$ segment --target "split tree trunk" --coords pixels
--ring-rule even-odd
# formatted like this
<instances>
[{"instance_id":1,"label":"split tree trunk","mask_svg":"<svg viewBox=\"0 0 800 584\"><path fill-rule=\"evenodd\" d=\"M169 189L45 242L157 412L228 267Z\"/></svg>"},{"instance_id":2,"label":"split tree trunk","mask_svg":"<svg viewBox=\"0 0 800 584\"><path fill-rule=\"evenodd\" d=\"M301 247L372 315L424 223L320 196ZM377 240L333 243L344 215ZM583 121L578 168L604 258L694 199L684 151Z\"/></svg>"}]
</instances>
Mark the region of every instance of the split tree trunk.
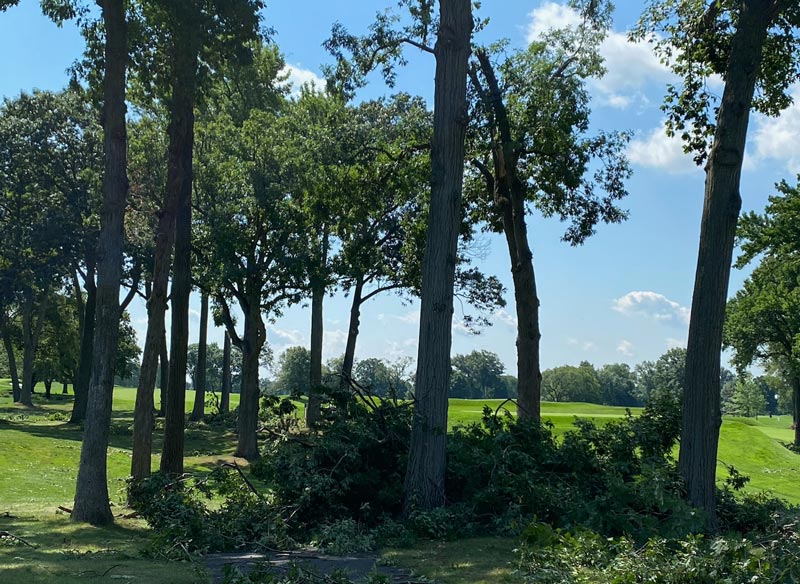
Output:
<instances>
[{"instance_id":1,"label":"split tree trunk","mask_svg":"<svg viewBox=\"0 0 800 584\"><path fill-rule=\"evenodd\" d=\"M75 498L71 520L97 525L113 523L113 518L109 504L106 463L112 408L113 386L121 316L119 298L124 238L124 217L128 187L126 170L127 152L125 81L128 56L125 4L122 0L104 0L101 4L106 35L103 120L105 165L103 188L104 193L99 240L96 329L94 339L94 357Z\"/></svg>"},{"instance_id":2,"label":"split tree trunk","mask_svg":"<svg viewBox=\"0 0 800 584\"><path fill-rule=\"evenodd\" d=\"M222 381L220 407L220 413L228 413L230 409L231 377L231 338L226 330L224 338L222 376Z\"/></svg>"},{"instance_id":3,"label":"split tree trunk","mask_svg":"<svg viewBox=\"0 0 800 584\"><path fill-rule=\"evenodd\" d=\"M517 318L517 340L518 418L540 421L541 383L539 305L532 253L528 242L526 219L526 185L520 180L518 172L518 156L502 92L489 57L484 50L478 50L477 55L487 86L486 92L474 76L473 81L491 109L493 129L493 173L486 176L490 192L501 217L511 263Z\"/></svg>"},{"instance_id":4,"label":"split tree trunk","mask_svg":"<svg viewBox=\"0 0 800 584\"><path fill-rule=\"evenodd\" d=\"M355 352L357 340L360 328L360 309L362 302L363 288L364 284L363 279L359 278L356 282L353 291L353 296L350 313L350 317L345 351L343 359L341 375L339 385L341 389L348 389L350 381L352 377L355 359Z\"/></svg>"},{"instance_id":5,"label":"split tree trunk","mask_svg":"<svg viewBox=\"0 0 800 584\"><path fill-rule=\"evenodd\" d=\"M193 409L190 419L194 421L202 419L204 415L205 411L206 372L207 360L207 335L209 303L209 298L207 292L202 292L201 301L200 328L199 335L196 377L195 398Z\"/></svg>"},{"instance_id":6,"label":"split tree trunk","mask_svg":"<svg viewBox=\"0 0 800 584\"><path fill-rule=\"evenodd\" d=\"M720 404L720 359L723 326L735 234L741 205L740 182L749 118L755 87L763 56L763 47L771 21L774 1L752 0L741 2L739 22L733 38L722 100L718 114L716 132L706 168L705 198L687 349L679 462L679 469L686 483L688 498L692 505L705 511L709 528L716 528L716 491L715 478L721 417Z\"/></svg>"},{"instance_id":7,"label":"split tree trunk","mask_svg":"<svg viewBox=\"0 0 800 584\"><path fill-rule=\"evenodd\" d=\"M447 419L455 269L461 213L467 112L466 83L473 25L471 0L440 0L440 22L435 50L436 62L434 109L434 132L432 148L432 189L423 270L419 342L415 392L416 400L408 465L404 483L405 493L404 509L407 514L414 508L429 509L441 506L445 501L445 470Z\"/></svg>"}]
</instances>

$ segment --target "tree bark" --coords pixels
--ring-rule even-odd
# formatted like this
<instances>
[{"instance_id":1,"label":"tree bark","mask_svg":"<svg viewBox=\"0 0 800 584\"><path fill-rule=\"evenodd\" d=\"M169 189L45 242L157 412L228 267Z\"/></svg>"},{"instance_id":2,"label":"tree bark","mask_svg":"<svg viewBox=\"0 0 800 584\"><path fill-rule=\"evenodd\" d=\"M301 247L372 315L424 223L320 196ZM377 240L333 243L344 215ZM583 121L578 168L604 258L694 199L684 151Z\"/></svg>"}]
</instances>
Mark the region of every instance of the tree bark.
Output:
<instances>
[{"instance_id":1,"label":"tree bark","mask_svg":"<svg viewBox=\"0 0 800 584\"><path fill-rule=\"evenodd\" d=\"M798 424L798 417L800 414L800 375L796 374L793 374L792 382L793 398L793 415L794 437L794 445L796 448L800 448L800 424Z\"/></svg>"},{"instance_id":2,"label":"tree bark","mask_svg":"<svg viewBox=\"0 0 800 584\"><path fill-rule=\"evenodd\" d=\"M222 382L220 408L220 413L228 413L230 408L231 378L231 341L230 336L226 330L224 338L222 376Z\"/></svg>"},{"instance_id":3,"label":"tree bark","mask_svg":"<svg viewBox=\"0 0 800 584\"><path fill-rule=\"evenodd\" d=\"M68 393L68 382L65 380L63 380L62 383L62 395L67 395Z\"/></svg>"},{"instance_id":4,"label":"tree bark","mask_svg":"<svg viewBox=\"0 0 800 584\"><path fill-rule=\"evenodd\" d=\"M364 283L362 278L357 279L353 292L353 296L350 313L350 317L345 351L343 359L341 375L339 385L341 389L345 389L349 388L349 383L352 378L355 356L356 343L360 328L360 308L362 301L363 289Z\"/></svg>"},{"instance_id":5,"label":"tree bark","mask_svg":"<svg viewBox=\"0 0 800 584\"><path fill-rule=\"evenodd\" d=\"M266 339L266 329L261 316L259 298L250 298L243 303L242 309L244 313L244 335L238 344L242 352L242 369L241 378L240 401L238 412L238 439L237 446L234 456L241 457L250 460L256 460L259 456L257 437L258 414L260 393L259 382L259 357L261 349ZM229 331L234 341L233 332Z\"/></svg>"},{"instance_id":6,"label":"tree bark","mask_svg":"<svg viewBox=\"0 0 800 584\"><path fill-rule=\"evenodd\" d=\"M445 460L454 284L461 211L467 116L466 88L468 61L471 50L472 14L471 0L440 0L440 20L437 43L435 48L436 62L434 109L434 132L432 148L432 175L430 213L423 263L419 342L415 393L416 399L408 464L404 483L405 491L404 509L407 514L414 508L429 509L443 505L445 501Z\"/></svg>"},{"instance_id":7,"label":"tree bark","mask_svg":"<svg viewBox=\"0 0 800 584\"><path fill-rule=\"evenodd\" d=\"M27 291L23 300L22 315L23 361L23 368L22 385L18 402L29 407L33 407L32 398L35 384L34 373L34 363L39 341L44 323L49 294L49 291L45 289L39 293L40 298L37 304L36 299L37 293L32 290Z\"/></svg>"},{"instance_id":8,"label":"tree bark","mask_svg":"<svg viewBox=\"0 0 800 584\"><path fill-rule=\"evenodd\" d=\"M45 388L45 398L49 400L52 398L52 386L53 380L47 378L43 380Z\"/></svg>"},{"instance_id":9,"label":"tree bark","mask_svg":"<svg viewBox=\"0 0 800 584\"><path fill-rule=\"evenodd\" d=\"M207 362L207 335L209 303L209 298L207 292L202 292L201 299L200 329L199 333L198 350L196 377L195 398L193 409L190 419L194 421L202 419L205 413L206 370Z\"/></svg>"},{"instance_id":10,"label":"tree bark","mask_svg":"<svg viewBox=\"0 0 800 584\"><path fill-rule=\"evenodd\" d=\"M314 428L319 421L321 414L321 398L320 391L322 387L322 361L323 339L323 307L325 292L325 287L317 284L312 289L311 334L310 361L309 398L306 410L306 423L309 428Z\"/></svg>"},{"instance_id":11,"label":"tree bark","mask_svg":"<svg viewBox=\"0 0 800 584\"><path fill-rule=\"evenodd\" d=\"M87 269L87 276L85 282L85 287L87 294L84 306L83 326L81 331L79 364L76 379L76 383L73 390L75 396L69 424L78 424L84 421L86 414L88 394L88 390L91 378L96 311L97 290L94 273L94 264Z\"/></svg>"},{"instance_id":12,"label":"tree bark","mask_svg":"<svg viewBox=\"0 0 800 584\"><path fill-rule=\"evenodd\" d=\"M183 474L186 375L187 367L189 300L191 292L191 195L193 175L192 163L194 140L194 103L197 79L197 39L184 39L186 46L176 46L173 57L175 74L172 86L172 95L170 111L167 192L176 201L175 228L175 245L171 293L170 297L172 310L171 321L170 357L164 441L160 468L162 472L177 475ZM180 40L184 35L177 35L176 45L183 44Z\"/></svg>"},{"instance_id":13,"label":"tree bark","mask_svg":"<svg viewBox=\"0 0 800 584\"><path fill-rule=\"evenodd\" d=\"M520 180L518 172L518 157L502 92L489 57L483 49L476 53L489 92L485 92L474 76L474 83L491 109L493 129L492 147L494 174L487 177L491 194L500 215L510 257L517 317L517 367L518 391L517 410L519 419L540 420L541 387L539 305L532 253L527 236L526 213L526 185Z\"/></svg>"},{"instance_id":14,"label":"tree bark","mask_svg":"<svg viewBox=\"0 0 800 584\"><path fill-rule=\"evenodd\" d=\"M104 0L101 5L106 35L103 115L105 166L103 185L104 193L98 249L97 309L91 382L89 387L87 411L74 504L71 519L96 525L113 523L113 516L109 504L106 463L111 417L115 365L121 319L119 300L124 238L124 218L128 187L126 170L127 152L125 81L128 55L125 4L122 0Z\"/></svg>"},{"instance_id":15,"label":"tree bark","mask_svg":"<svg viewBox=\"0 0 800 584\"><path fill-rule=\"evenodd\" d=\"M11 377L12 389L12 398L15 403L20 400L21 391L20 380L18 372L11 333L7 323L8 322L3 322L2 333L4 347L6 352L9 365L9 372ZM4 316L4 321L8 318Z\"/></svg>"},{"instance_id":16,"label":"tree bark","mask_svg":"<svg viewBox=\"0 0 800 584\"><path fill-rule=\"evenodd\" d=\"M157 413L157 417L165 417L166 398L168 391L169 365L168 351L166 341L166 330L162 328L161 335L162 339L159 357L160 369L159 394L159 407Z\"/></svg>"},{"instance_id":17,"label":"tree bark","mask_svg":"<svg viewBox=\"0 0 800 584\"><path fill-rule=\"evenodd\" d=\"M716 528L716 492L715 477L721 417L720 404L720 359L723 326L735 234L741 205L740 182L750 111L757 79L763 56L763 47L772 18L773 1L746 0L741 3L739 22L732 41L730 57L727 67L725 87L717 119L717 128L706 168L705 198L687 349L679 462L679 469L686 483L688 499L692 505L705 511L709 528Z\"/></svg>"}]
</instances>

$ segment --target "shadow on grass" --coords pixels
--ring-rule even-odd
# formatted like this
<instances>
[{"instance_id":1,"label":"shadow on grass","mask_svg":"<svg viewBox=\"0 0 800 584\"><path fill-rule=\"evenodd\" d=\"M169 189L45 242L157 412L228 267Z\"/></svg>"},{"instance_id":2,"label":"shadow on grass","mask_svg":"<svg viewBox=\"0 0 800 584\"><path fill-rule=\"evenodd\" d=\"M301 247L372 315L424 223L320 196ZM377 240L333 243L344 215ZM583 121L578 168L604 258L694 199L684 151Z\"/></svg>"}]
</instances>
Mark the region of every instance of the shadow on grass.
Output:
<instances>
[{"instance_id":1,"label":"shadow on grass","mask_svg":"<svg viewBox=\"0 0 800 584\"><path fill-rule=\"evenodd\" d=\"M201 423L193 423L186 429L185 440L185 453L186 457L221 455L232 453L235 446L235 435L230 429L211 426ZM14 430L38 437L59 440L82 441L82 427L64 422L53 422L44 417L31 417L26 419L0 419L0 429ZM114 412L109 440L109 447L127 450L132 450L132 434L133 412L129 411ZM159 423L153 435L153 453L161 452L163 444L163 423Z\"/></svg>"},{"instance_id":2,"label":"shadow on grass","mask_svg":"<svg viewBox=\"0 0 800 584\"><path fill-rule=\"evenodd\" d=\"M72 523L66 515L55 515L48 517L18 516L0 516L0 530L7 531L24 539L34 547L9 540L6 545L0 545L0 581L4 584L36 584L48 582L63 584L92 581L106 582L115 579L133 580L151 583L180 583L207 582L207 576L202 568L183 563L178 569L174 563L158 561L141 556L149 540L148 531L142 522L121 521L117 524L102 528Z\"/></svg>"}]
</instances>

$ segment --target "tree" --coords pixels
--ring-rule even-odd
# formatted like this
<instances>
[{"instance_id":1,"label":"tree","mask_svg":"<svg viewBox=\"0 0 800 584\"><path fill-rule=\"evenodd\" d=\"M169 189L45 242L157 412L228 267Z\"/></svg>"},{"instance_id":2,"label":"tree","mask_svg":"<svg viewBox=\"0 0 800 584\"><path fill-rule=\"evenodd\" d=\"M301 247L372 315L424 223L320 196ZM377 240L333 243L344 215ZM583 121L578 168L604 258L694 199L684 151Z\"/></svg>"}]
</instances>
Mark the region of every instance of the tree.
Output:
<instances>
[{"instance_id":1,"label":"tree","mask_svg":"<svg viewBox=\"0 0 800 584\"><path fill-rule=\"evenodd\" d=\"M544 371L542 375L542 388L543 396L547 401L562 402L578 402L601 403L602 399L601 388L596 371L592 365L584 361L578 366L565 365Z\"/></svg>"},{"instance_id":2,"label":"tree","mask_svg":"<svg viewBox=\"0 0 800 584\"><path fill-rule=\"evenodd\" d=\"M201 297L200 327L196 367L192 376L195 393L195 399L190 420L201 420L205 411L205 402L207 363L207 334L209 303L208 292L202 292Z\"/></svg>"},{"instance_id":3,"label":"tree","mask_svg":"<svg viewBox=\"0 0 800 584\"><path fill-rule=\"evenodd\" d=\"M600 368L596 372L603 404L615 406L635 406L641 403L636 396L637 392L635 376L629 365L622 363L615 364L607 364Z\"/></svg>"},{"instance_id":4,"label":"tree","mask_svg":"<svg viewBox=\"0 0 800 584\"><path fill-rule=\"evenodd\" d=\"M724 344L734 350L734 361L738 369L743 370L756 361L764 365L771 362L780 364L793 389L794 419L798 420L798 401L800 394L800 322L800 257L780 257L767 255L753 271L741 290L729 301L724 332ZM795 444L800 445L800 428L795 424Z\"/></svg>"},{"instance_id":5,"label":"tree","mask_svg":"<svg viewBox=\"0 0 800 584\"><path fill-rule=\"evenodd\" d=\"M453 357L451 364L453 370L450 383L450 396L459 398L480 399L506 398L506 386L502 379L506 369L496 354L485 350L476 350L466 355L457 355Z\"/></svg>"},{"instance_id":6,"label":"tree","mask_svg":"<svg viewBox=\"0 0 800 584\"><path fill-rule=\"evenodd\" d=\"M490 230L504 234L510 257L517 317L518 399L518 417L539 420L541 391L539 302L531 249L528 242L526 215L528 206L536 207L544 216L557 216L572 223L562 239L574 245L582 244L600 222L616 223L625 219L626 213L615 205L616 201L628 195L623 183L631 172L624 153L628 135L616 133L589 135L589 95L585 85L588 79L602 77L603 71L598 50L610 22L610 3L578 0L571 3L583 19L578 27L551 31L522 51L513 54L498 65L488 49L478 48L470 70L473 101L472 163L478 170L474 211L486 222ZM590 164L598 161L598 170L590 173Z\"/></svg>"},{"instance_id":7,"label":"tree","mask_svg":"<svg viewBox=\"0 0 800 584\"><path fill-rule=\"evenodd\" d=\"M246 59L249 54L248 44L260 37L258 12L263 6L260 0L221 1L217 0L157 0L140 4L144 40L137 73L146 95L164 102L168 113L167 185L163 236L166 240L159 256L163 259L170 247L174 246L171 294L171 342L164 443L161 461L161 471L180 475L183 470L184 421L186 356L188 344L188 307L191 288L191 258L192 194L195 108L201 98L207 76L227 60ZM174 241L168 240L174 232ZM154 334L160 329L154 325Z\"/></svg>"},{"instance_id":8,"label":"tree","mask_svg":"<svg viewBox=\"0 0 800 584\"><path fill-rule=\"evenodd\" d=\"M792 102L787 88L800 74L800 61L797 57L800 41L796 31L800 18L800 6L793 0L743 0L739 2L700 2L693 0L657 0L646 9L635 36L656 42L656 51L684 82L670 86L665 105L668 132L682 135L687 150L694 152L697 164L705 162L706 174L705 197L687 348L686 376L678 469L686 480L689 503L704 510L710 527L716 527L716 489L715 478L721 418L720 405L720 352L735 234L741 205L740 184L750 112L754 110L775 116ZM711 74L721 75L725 83L722 97L718 102L706 82Z\"/></svg>"},{"instance_id":9,"label":"tree","mask_svg":"<svg viewBox=\"0 0 800 584\"><path fill-rule=\"evenodd\" d=\"M732 399L732 414L746 417L756 417L766 411L767 401L762 387L757 380L753 379L752 375L746 374L740 374L737 379Z\"/></svg>"},{"instance_id":10,"label":"tree","mask_svg":"<svg viewBox=\"0 0 800 584\"><path fill-rule=\"evenodd\" d=\"M214 306L234 345L241 351L243 360L238 425L238 442L236 455L249 459L258 458L257 436L260 357L267 338L264 317L275 318L285 305L299 300L303 289L303 259L306 241L293 201L287 195L292 179L283 172L286 142L293 137L283 132L271 101L263 101L247 113L248 117L240 123L223 113L200 124L197 154L198 168L196 184L197 210L201 220L197 234L200 263L207 267L205 278L211 289L215 291ZM242 332L237 331L237 323L232 310L235 302L243 314ZM262 50L272 55L271 64L281 60L275 48L266 47ZM258 68L265 65L257 59L250 75L259 75ZM238 103L243 97L234 92L229 99ZM221 112L227 107L224 103L211 105ZM276 70L271 67L273 96Z\"/></svg>"},{"instance_id":11,"label":"tree","mask_svg":"<svg viewBox=\"0 0 800 584\"><path fill-rule=\"evenodd\" d=\"M276 376L271 389L272 393L278 395L297 396L307 394L307 386L309 382L311 362L310 352L306 347L297 346L287 348L278 358L276 369Z\"/></svg>"},{"instance_id":12,"label":"tree","mask_svg":"<svg viewBox=\"0 0 800 584\"><path fill-rule=\"evenodd\" d=\"M103 113L105 168L103 182L103 202L99 240L96 326L93 344L94 357L88 395L87 418L84 431L74 504L71 519L77 522L86 522L97 525L114 522L108 496L106 457L109 437L115 362L118 344L121 315L119 296L124 236L124 216L128 187L126 155L127 145L126 127L125 82L128 59L128 33L124 2L120 0L104 0L100 3L105 34L105 57Z\"/></svg>"}]
</instances>

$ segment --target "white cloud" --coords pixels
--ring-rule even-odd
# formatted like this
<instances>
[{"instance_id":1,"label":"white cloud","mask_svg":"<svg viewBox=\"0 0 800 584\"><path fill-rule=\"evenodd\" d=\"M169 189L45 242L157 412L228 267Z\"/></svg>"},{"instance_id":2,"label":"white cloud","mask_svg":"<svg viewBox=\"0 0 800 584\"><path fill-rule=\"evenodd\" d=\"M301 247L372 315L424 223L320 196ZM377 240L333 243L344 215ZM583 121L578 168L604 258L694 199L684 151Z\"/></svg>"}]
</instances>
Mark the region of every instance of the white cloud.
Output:
<instances>
[{"instance_id":1,"label":"white cloud","mask_svg":"<svg viewBox=\"0 0 800 584\"><path fill-rule=\"evenodd\" d=\"M192 308L190 308L189 311L189 316L191 320L195 320L199 321L200 319L200 311Z\"/></svg>"},{"instance_id":2,"label":"white cloud","mask_svg":"<svg viewBox=\"0 0 800 584\"><path fill-rule=\"evenodd\" d=\"M690 309L685 307L661 294L651 291L632 291L614 301L613 309L627 316L644 316L658 321L683 326L689 325Z\"/></svg>"},{"instance_id":3,"label":"white cloud","mask_svg":"<svg viewBox=\"0 0 800 584\"><path fill-rule=\"evenodd\" d=\"M415 335L402 341L388 341L386 344L386 349L384 353L391 361L406 357L417 359L418 339ZM415 367L411 366L413 370Z\"/></svg>"},{"instance_id":4,"label":"white cloud","mask_svg":"<svg viewBox=\"0 0 800 584\"><path fill-rule=\"evenodd\" d=\"M406 324L415 325L419 325L420 319L420 313L418 308L401 315L381 313L376 318L381 321L391 319Z\"/></svg>"},{"instance_id":5,"label":"white cloud","mask_svg":"<svg viewBox=\"0 0 800 584\"><path fill-rule=\"evenodd\" d=\"M771 160L785 163L789 173L796 173L800 167L800 142L797 138L800 133L800 86L796 86L790 91L795 102L777 118L770 118L760 115L755 117L756 128L752 135L754 149L753 156L756 161Z\"/></svg>"},{"instance_id":6,"label":"white cloud","mask_svg":"<svg viewBox=\"0 0 800 584\"><path fill-rule=\"evenodd\" d=\"M630 341L622 339L618 344L616 349L618 353L625 357L632 357L635 355L634 350L634 345Z\"/></svg>"},{"instance_id":7,"label":"white cloud","mask_svg":"<svg viewBox=\"0 0 800 584\"><path fill-rule=\"evenodd\" d=\"M335 330L331 331L323 331L323 353L325 359L338 357L344 353L347 340L347 332L342 330Z\"/></svg>"},{"instance_id":8,"label":"white cloud","mask_svg":"<svg viewBox=\"0 0 800 584\"><path fill-rule=\"evenodd\" d=\"M273 338L278 342L272 343L278 346L284 347L293 346L306 346L307 344L305 334L298 330L279 329L271 326L268 327L268 331Z\"/></svg>"},{"instance_id":9,"label":"white cloud","mask_svg":"<svg viewBox=\"0 0 800 584\"><path fill-rule=\"evenodd\" d=\"M627 109L635 103L648 106L649 101L644 93L646 87L656 83L662 93L664 84L675 79L674 75L657 57L648 42L632 43L624 32L610 31L598 49L605 60L606 74L603 78L591 81L591 86L600 104L619 109ZM582 23L579 14L569 7L557 2L547 1L530 13L530 20L526 30L528 42L532 42L551 30L577 26Z\"/></svg>"},{"instance_id":10,"label":"white cloud","mask_svg":"<svg viewBox=\"0 0 800 584\"><path fill-rule=\"evenodd\" d=\"M497 309L493 315L493 319L497 322L501 323L511 328L516 329L518 325L518 321L516 317L503 309Z\"/></svg>"},{"instance_id":11,"label":"white cloud","mask_svg":"<svg viewBox=\"0 0 800 584\"><path fill-rule=\"evenodd\" d=\"M311 85L320 90L325 89L325 80L312 71L295 65L287 64L280 72L288 75L285 85L289 86L292 94L299 94L301 88L307 84Z\"/></svg>"},{"instance_id":12,"label":"white cloud","mask_svg":"<svg viewBox=\"0 0 800 584\"><path fill-rule=\"evenodd\" d=\"M585 352L597 352L598 348L597 344L591 341L582 341L578 339L574 338L567 338L567 344L571 346L578 347Z\"/></svg>"},{"instance_id":13,"label":"white cloud","mask_svg":"<svg viewBox=\"0 0 800 584\"><path fill-rule=\"evenodd\" d=\"M666 127L663 122L659 127L654 129L647 133L641 138L636 138L630 142L627 153L629 160L636 165L663 170L672 174L689 173L699 170L689 154L683 152L683 142L679 136L668 137L666 131Z\"/></svg>"}]
</instances>

